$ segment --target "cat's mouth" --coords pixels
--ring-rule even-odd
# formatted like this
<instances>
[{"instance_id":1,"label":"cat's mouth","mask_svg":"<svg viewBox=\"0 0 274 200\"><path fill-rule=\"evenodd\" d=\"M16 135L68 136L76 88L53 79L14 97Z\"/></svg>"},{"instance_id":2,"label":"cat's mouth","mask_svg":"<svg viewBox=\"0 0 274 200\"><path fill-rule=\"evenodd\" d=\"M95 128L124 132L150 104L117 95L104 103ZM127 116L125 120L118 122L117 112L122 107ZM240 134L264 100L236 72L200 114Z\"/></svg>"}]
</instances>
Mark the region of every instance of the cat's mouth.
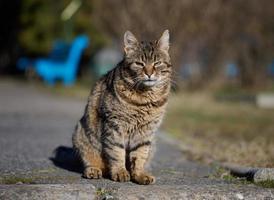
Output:
<instances>
[{"instance_id":1,"label":"cat's mouth","mask_svg":"<svg viewBox=\"0 0 274 200\"><path fill-rule=\"evenodd\" d=\"M150 87L155 85L157 82L157 80L155 79L146 79L148 80L143 80L143 84L146 86L150 86Z\"/></svg>"}]
</instances>

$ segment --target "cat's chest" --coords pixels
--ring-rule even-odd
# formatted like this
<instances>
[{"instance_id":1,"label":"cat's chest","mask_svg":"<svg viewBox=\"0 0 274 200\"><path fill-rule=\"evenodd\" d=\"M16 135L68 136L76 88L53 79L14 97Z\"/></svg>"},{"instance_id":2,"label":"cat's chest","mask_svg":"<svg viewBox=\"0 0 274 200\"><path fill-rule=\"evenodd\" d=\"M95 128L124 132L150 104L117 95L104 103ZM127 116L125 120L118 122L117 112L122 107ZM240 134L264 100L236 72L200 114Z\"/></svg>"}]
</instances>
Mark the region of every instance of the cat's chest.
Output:
<instances>
[{"instance_id":1,"label":"cat's chest","mask_svg":"<svg viewBox=\"0 0 274 200\"><path fill-rule=\"evenodd\" d=\"M124 121L124 127L126 127L126 131L124 131L128 134L135 134L136 132L143 133L149 132L157 128L161 121L163 116L163 112L162 108L161 110L153 108L148 107L144 108L140 107L138 109L134 109L131 111L132 112L127 114L127 119L128 120Z\"/></svg>"}]
</instances>

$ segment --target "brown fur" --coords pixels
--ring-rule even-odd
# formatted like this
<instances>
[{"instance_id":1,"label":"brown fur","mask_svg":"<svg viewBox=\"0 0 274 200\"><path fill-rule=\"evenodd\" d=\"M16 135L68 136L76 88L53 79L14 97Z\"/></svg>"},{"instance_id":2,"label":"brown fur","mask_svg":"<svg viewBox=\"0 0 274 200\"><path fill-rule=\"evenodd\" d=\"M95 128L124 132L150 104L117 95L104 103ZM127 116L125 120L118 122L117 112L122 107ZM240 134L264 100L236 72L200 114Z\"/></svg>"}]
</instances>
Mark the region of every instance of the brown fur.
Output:
<instances>
[{"instance_id":1,"label":"brown fur","mask_svg":"<svg viewBox=\"0 0 274 200\"><path fill-rule=\"evenodd\" d=\"M99 80L88 100L84 115L77 125L73 138L73 144L82 159L85 168L84 175L87 178L98 178L109 175L112 180L121 182L131 180L140 184L149 184L155 182L155 178L145 171L145 166L148 162L151 156L154 139L154 135L162 120L167 102L170 89L171 69L170 59L168 53L169 41L169 36L168 31L165 31L160 40L153 42L143 42L139 43L132 33L126 32L124 37L125 43L125 57L115 68Z\"/></svg>"}]
</instances>

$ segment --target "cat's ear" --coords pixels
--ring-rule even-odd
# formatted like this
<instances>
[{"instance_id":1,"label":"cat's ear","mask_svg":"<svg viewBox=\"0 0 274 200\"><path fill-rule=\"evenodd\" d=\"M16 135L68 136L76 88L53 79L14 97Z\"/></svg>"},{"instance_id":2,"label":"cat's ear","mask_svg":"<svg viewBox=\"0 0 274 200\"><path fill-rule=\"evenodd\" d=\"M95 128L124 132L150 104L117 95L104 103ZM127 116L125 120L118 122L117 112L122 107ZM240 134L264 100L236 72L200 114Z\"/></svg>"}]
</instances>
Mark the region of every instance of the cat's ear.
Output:
<instances>
[{"instance_id":1,"label":"cat's ear","mask_svg":"<svg viewBox=\"0 0 274 200\"><path fill-rule=\"evenodd\" d=\"M162 35L158 41L158 48L163 51L166 52L168 52L169 48L169 31L167 30L165 30Z\"/></svg>"},{"instance_id":2,"label":"cat's ear","mask_svg":"<svg viewBox=\"0 0 274 200\"><path fill-rule=\"evenodd\" d=\"M136 38L130 31L126 31L124 35L124 50L126 54L130 53L130 52L135 50L137 48L138 44L138 42Z\"/></svg>"}]
</instances>

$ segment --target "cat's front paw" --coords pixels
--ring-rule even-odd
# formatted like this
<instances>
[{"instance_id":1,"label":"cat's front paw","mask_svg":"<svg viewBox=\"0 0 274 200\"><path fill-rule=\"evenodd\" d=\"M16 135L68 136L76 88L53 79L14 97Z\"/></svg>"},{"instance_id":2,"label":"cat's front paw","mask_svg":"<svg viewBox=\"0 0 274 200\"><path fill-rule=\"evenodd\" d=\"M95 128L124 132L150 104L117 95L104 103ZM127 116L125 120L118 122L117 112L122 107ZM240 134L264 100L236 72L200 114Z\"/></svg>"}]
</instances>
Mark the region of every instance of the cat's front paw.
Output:
<instances>
[{"instance_id":1,"label":"cat's front paw","mask_svg":"<svg viewBox=\"0 0 274 200\"><path fill-rule=\"evenodd\" d=\"M93 179L97 179L102 178L102 170L98 168L92 167L89 167L85 168L83 176L86 178Z\"/></svg>"},{"instance_id":2,"label":"cat's front paw","mask_svg":"<svg viewBox=\"0 0 274 200\"><path fill-rule=\"evenodd\" d=\"M120 170L119 168L116 172L116 170L111 173L111 178L113 181L124 182L130 181L130 175L128 171L126 169L122 168Z\"/></svg>"},{"instance_id":3,"label":"cat's front paw","mask_svg":"<svg viewBox=\"0 0 274 200\"><path fill-rule=\"evenodd\" d=\"M155 183L155 177L151 175L144 172L143 173L135 174L133 172L132 176L132 180L136 183L143 185L146 185Z\"/></svg>"}]
</instances>

